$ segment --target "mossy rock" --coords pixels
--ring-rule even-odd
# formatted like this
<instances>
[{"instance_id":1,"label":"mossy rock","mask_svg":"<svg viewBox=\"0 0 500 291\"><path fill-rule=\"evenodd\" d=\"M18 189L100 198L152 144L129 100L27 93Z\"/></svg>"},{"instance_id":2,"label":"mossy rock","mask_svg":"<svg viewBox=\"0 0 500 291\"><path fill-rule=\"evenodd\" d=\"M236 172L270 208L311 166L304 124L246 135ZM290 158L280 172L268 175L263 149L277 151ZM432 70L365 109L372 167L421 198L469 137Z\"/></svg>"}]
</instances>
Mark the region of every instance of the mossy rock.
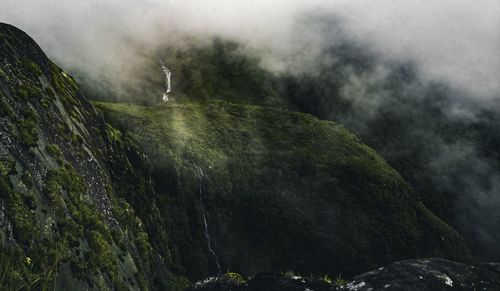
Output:
<instances>
[{"instance_id":1,"label":"mossy rock","mask_svg":"<svg viewBox=\"0 0 500 291\"><path fill-rule=\"evenodd\" d=\"M166 241L166 226L162 221L154 201L153 192L144 158L126 137L116 130L113 137L106 129L106 125L91 104L86 101L74 78L50 61L30 37L15 27L0 22L0 53L2 60L0 71L0 140L0 210L2 218L0 230L0 248L1 290L45 290L50 289L99 290L182 290L190 284L184 277L173 275L168 268L170 263L169 251Z\"/></svg>"}]
</instances>

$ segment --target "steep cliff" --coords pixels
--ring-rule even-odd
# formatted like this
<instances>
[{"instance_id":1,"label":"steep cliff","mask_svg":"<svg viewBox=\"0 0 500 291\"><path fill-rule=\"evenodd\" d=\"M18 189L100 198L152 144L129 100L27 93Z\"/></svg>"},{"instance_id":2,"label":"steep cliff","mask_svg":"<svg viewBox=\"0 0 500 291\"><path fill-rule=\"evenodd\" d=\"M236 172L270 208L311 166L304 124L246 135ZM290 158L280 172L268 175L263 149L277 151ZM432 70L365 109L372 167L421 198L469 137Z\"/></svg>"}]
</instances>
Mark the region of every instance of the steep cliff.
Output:
<instances>
[{"instance_id":1,"label":"steep cliff","mask_svg":"<svg viewBox=\"0 0 500 291\"><path fill-rule=\"evenodd\" d=\"M5 290L57 288L64 289L71 285L75 290L93 288L101 290L114 288L118 290L148 289L152 286L160 287L159 278L173 289L176 284L184 285L168 273L165 262L169 261L165 233L156 207L144 157L127 137L105 123L90 103L83 97L75 80L50 61L32 39L18 29L5 24L0 24L0 140L0 219L2 243L0 287Z\"/></svg>"}]
</instances>

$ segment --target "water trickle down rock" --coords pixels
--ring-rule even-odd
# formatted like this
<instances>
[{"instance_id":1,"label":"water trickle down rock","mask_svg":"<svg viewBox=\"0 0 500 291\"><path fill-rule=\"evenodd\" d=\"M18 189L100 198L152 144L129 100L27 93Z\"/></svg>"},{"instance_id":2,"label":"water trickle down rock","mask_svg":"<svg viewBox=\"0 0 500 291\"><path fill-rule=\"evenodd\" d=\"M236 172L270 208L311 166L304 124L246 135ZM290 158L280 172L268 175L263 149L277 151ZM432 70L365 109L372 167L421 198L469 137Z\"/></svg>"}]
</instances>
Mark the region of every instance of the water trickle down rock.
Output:
<instances>
[{"instance_id":1,"label":"water trickle down rock","mask_svg":"<svg viewBox=\"0 0 500 291\"><path fill-rule=\"evenodd\" d=\"M208 219L209 215L205 208L205 202L204 204L206 190L204 185L205 175L203 171L200 167L197 167L198 175L198 189L200 197L200 207L202 214L203 223L204 229L204 234L209 252L212 256L215 262L217 268L218 274L221 274L221 268L218 257L213 247L215 245L215 241L211 238L209 229L208 224Z\"/></svg>"}]
</instances>

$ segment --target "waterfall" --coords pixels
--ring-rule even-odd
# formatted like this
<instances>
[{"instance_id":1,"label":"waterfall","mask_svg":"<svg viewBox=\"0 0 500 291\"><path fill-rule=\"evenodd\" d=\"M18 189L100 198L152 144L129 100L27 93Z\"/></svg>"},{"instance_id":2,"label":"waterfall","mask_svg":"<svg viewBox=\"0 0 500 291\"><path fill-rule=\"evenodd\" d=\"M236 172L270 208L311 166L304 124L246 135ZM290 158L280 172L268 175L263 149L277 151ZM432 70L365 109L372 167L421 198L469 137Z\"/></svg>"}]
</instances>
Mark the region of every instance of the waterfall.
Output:
<instances>
[{"instance_id":1,"label":"waterfall","mask_svg":"<svg viewBox=\"0 0 500 291\"><path fill-rule=\"evenodd\" d=\"M169 100L168 98L171 91L171 72L168 68L163 62L164 61L160 61L162 69L165 74L165 91L163 95L162 100L163 102L167 102Z\"/></svg>"},{"instance_id":2,"label":"waterfall","mask_svg":"<svg viewBox=\"0 0 500 291\"><path fill-rule=\"evenodd\" d=\"M213 257L219 274L221 274L221 268L218 257L213 247L213 244L215 247L215 241L211 238L209 230L208 222L207 218L209 215L205 208L204 202L205 198L205 194L204 179L205 177L203 171L200 167L197 167L198 171L198 187L200 198L200 205L204 227L204 234L209 252Z\"/></svg>"}]
</instances>

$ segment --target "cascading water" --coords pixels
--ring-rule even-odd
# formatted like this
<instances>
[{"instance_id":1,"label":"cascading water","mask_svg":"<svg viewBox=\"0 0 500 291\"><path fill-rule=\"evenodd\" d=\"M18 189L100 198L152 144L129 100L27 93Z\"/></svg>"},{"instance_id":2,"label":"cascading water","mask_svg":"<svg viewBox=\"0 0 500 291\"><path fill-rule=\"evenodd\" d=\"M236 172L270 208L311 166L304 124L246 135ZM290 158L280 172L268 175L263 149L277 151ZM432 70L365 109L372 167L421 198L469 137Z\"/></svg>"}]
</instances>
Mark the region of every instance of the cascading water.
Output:
<instances>
[{"instance_id":1,"label":"cascading water","mask_svg":"<svg viewBox=\"0 0 500 291\"><path fill-rule=\"evenodd\" d=\"M215 245L215 241L211 238L209 230L208 222L207 218L209 215L205 208L204 202L205 198L205 191L204 182L205 176L202 169L199 167L197 167L198 173L198 187L200 198L200 205L204 227L204 234L210 254L213 256L217 269L218 273L221 274L221 268L218 257L212 245L216 246Z\"/></svg>"},{"instance_id":2,"label":"cascading water","mask_svg":"<svg viewBox=\"0 0 500 291\"><path fill-rule=\"evenodd\" d=\"M162 69L165 74L165 91L163 95L162 100L164 102L166 102L170 99L168 98L171 91L171 72L168 68L163 62L164 61L160 61Z\"/></svg>"}]
</instances>

